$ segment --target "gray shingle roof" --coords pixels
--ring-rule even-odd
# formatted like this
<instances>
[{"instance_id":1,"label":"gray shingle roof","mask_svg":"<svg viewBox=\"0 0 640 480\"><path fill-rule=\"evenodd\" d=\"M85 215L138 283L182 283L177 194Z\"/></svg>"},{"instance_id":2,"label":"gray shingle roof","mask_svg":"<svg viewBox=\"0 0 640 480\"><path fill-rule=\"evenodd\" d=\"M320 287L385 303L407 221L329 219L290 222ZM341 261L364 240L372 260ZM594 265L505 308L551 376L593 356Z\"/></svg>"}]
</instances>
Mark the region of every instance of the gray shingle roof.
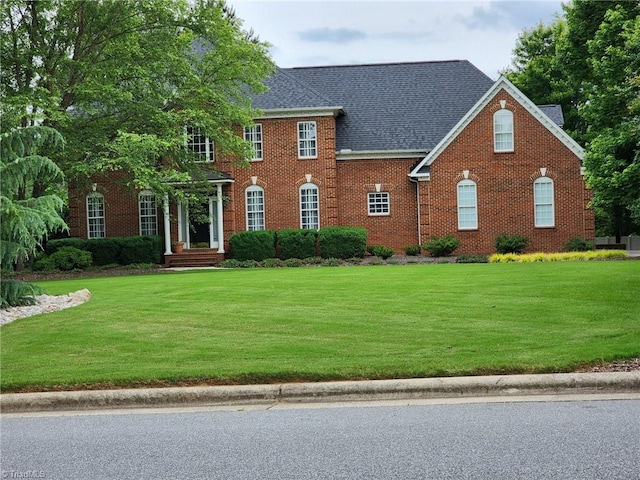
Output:
<instances>
[{"instance_id":1,"label":"gray shingle roof","mask_svg":"<svg viewBox=\"0 0 640 480\"><path fill-rule=\"evenodd\" d=\"M266 82L270 89L267 93L254 97L254 106L264 110L291 108L343 107L346 114L337 118L336 149L351 149L355 151L376 150L430 150L437 144L492 85L493 81L468 61L447 61L311 67L280 69Z\"/></svg>"},{"instance_id":2,"label":"gray shingle roof","mask_svg":"<svg viewBox=\"0 0 640 480\"><path fill-rule=\"evenodd\" d=\"M564 125L564 118L561 106L559 105L538 105L538 108L544 113L555 123L562 128Z\"/></svg>"}]
</instances>

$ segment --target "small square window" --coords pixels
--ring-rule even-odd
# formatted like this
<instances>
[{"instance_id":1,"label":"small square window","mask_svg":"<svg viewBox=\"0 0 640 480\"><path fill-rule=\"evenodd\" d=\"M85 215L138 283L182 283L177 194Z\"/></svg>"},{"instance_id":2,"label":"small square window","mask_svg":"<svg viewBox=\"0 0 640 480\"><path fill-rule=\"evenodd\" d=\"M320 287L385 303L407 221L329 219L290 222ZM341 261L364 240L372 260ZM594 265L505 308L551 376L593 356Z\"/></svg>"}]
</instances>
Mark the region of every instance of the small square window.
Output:
<instances>
[{"instance_id":1,"label":"small square window","mask_svg":"<svg viewBox=\"0 0 640 480\"><path fill-rule=\"evenodd\" d=\"M388 192L373 192L368 194L368 212L370 216L390 215L390 197Z\"/></svg>"}]
</instances>

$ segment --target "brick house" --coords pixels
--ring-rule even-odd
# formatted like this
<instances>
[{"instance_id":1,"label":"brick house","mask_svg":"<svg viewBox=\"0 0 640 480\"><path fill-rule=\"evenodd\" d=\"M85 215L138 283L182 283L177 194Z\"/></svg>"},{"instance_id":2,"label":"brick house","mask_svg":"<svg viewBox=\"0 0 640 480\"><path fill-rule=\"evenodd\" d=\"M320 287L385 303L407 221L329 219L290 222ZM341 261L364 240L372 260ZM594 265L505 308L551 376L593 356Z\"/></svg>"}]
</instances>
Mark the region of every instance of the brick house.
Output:
<instances>
[{"instance_id":1,"label":"brick house","mask_svg":"<svg viewBox=\"0 0 640 480\"><path fill-rule=\"evenodd\" d=\"M528 251L559 251L572 237L594 238L594 218L588 206L591 197L583 179L581 147L562 130L563 114L558 106L536 106L504 77L494 82L467 61L428 62L279 69L266 82L270 90L252 99L262 113L253 126L237 133L253 144L256 156L247 167L237 167L194 129L189 146L201 154L212 168L207 178L216 191L203 208L210 220L194 222L185 206L166 203L147 190L135 196L123 190L114 178L95 179L90 191L70 189L70 225L72 237L124 236L153 233L164 236L167 264L178 259L170 247L175 240L185 241L187 250L219 260L228 252L228 238L235 232L258 229L317 228L328 226L365 226L370 244L383 244L400 252L404 246L424 243L430 236L452 234L463 242L457 253L492 253L494 238L503 233L526 235L530 240Z\"/></svg>"}]
</instances>

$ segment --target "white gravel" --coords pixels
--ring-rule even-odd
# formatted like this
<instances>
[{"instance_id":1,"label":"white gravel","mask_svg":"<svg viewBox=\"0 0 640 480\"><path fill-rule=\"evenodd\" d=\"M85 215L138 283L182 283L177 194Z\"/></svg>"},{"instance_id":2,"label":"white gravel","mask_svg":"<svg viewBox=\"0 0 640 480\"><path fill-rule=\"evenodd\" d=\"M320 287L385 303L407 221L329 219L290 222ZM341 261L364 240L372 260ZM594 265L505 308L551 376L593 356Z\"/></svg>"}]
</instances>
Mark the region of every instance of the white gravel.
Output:
<instances>
[{"instance_id":1,"label":"white gravel","mask_svg":"<svg viewBox=\"0 0 640 480\"><path fill-rule=\"evenodd\" d=\"M12 307L0 310L0 326L21 318L24 318L43 313L48 313L76 306L81 304L91 299L92 295L86 288L66 295L55 296L47 295L42 295L36 296L37 303L33 305L16 307Z\"/></svg>"}]
</instances>

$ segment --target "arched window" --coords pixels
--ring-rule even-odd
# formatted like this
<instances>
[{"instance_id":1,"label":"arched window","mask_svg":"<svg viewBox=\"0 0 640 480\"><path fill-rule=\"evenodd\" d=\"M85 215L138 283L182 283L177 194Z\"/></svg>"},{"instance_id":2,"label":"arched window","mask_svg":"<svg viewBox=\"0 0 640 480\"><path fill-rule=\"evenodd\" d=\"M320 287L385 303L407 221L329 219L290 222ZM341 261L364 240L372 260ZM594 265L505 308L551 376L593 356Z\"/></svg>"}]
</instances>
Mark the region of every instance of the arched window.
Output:
<instances>
[{"instance_id":1,"label":"arched window","mask_svg":"<svg viewBox=\"0 0 640 480\"><path fill-rule=\"evenodd\" d=\"M474 229L478 229L477 203L477 193L476 182L466 179L461 181L457 185L458 224L459 230Z\"/></svg>"},{"instance_id":2,"label":"arched window","mask_svg":"<svg viewBox=\"0 0 640 480\"><path fill-rule=\"evenodd\" d=\"M554 202L554 184L552 179L548 177L540 177L534 181L534 207L535 227L551 227L555 226Z\"/></svg>"},{"instance_id":3,"label":"arched window","mask_svg":"<svg viewBox=\"0 0 640 480\"><path fill-rule=\"evenodd\" d=\"M514 149L513 126L513 114L511 111L504 109L496 111L493 117L494 127L494 152L512 152Z\"/></svg>"},{"instance_id":4,"label":"arched window","mask_svg":"<svg viewBox=\"0 0 640 480\"><path fill-rule=\"evenodd\" d=\"M105 237L105 214L104 195L94 192L86 196L87 218L88 234L88 238L101 238Z\"/></svg>"},{"instance_id":5,"label":"arched window","mask_svg":"<svg viewBox=\"0 0 640 480\"><path fill-rule=\"evenodd\" d=\"M319 196L318 187L312 183L305 183L300 188L300 206L301 228L304 229L319 229Z\"/></svg>"},{"instance_id":6,"label":"arched window","mask_svg":"<svg viewBox=\"0 0 640 480\"><path fill-rule=\"evenodd\" d=\"M158 231L157 224L157 207L156 196L150 191L146 190L139 193L139 213L140 235L157 235Z\"/></svg>"},{"instance_id":7,"label":"arched window","mask_svg":"<svg viewBox=\"0 0 640 480\"><path fill-rule=\"evenodd\" d=\"M246 210L246 223L248 231L263 230L265 229L265 216L264 189L261 187L256 185L252 185L245 190Z\"/></svg>"}]
</instances>

